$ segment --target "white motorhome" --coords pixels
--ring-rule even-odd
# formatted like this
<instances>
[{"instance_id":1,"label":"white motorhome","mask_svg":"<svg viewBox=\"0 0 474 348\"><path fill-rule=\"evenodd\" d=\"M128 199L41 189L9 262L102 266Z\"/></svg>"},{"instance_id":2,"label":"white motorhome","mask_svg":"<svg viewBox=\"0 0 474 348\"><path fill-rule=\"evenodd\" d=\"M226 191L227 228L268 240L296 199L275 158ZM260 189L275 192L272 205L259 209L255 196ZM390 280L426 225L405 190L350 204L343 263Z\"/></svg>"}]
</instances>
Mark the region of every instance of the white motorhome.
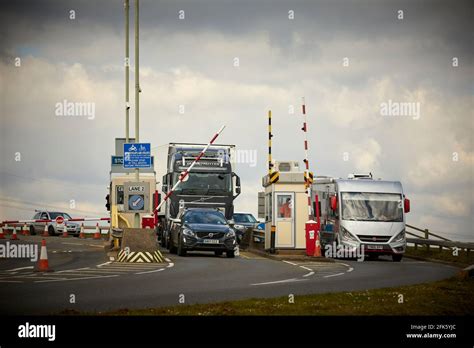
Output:
<instances>
[{"instance_id":1,"label":"white motorhome","mask_svg":"<svg viewBox=\"0 0 474 348\"><path fill-rule=\"evenodd\" d=\"M316 177L312 186L312 194L313 202L317 201L320 214L321 228L321 243L323 252L328 249L327 245L342 247L347 250L363 250L364 255L375 258L379 255L391 255L394 261L401 261L406 247L405 224L405 215L410 211L410 201L405 197L401 183L396 181L373 180L371 175L352 175L345 179L326 177Z\"/></svg>"}]
</instances>

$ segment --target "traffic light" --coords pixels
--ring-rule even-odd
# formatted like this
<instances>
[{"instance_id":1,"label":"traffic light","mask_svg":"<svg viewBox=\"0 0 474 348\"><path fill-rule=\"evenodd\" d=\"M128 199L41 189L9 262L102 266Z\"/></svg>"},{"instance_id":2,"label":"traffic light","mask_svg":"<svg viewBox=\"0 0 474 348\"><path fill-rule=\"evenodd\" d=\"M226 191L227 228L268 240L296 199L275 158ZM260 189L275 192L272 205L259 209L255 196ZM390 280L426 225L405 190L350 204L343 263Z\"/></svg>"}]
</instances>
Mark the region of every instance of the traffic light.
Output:
<instances>
[{"instance_id":1,"label":"traffic light","mask_svg":"<svg viewBox=\"0 0 474 348\"><path fill-rule=\"evenodd\" d=\"M110 212L110 194L107 194L105 198L106 200L106 202L105 206L108 212L109 210Z\"/></svg>"}]
</instances>

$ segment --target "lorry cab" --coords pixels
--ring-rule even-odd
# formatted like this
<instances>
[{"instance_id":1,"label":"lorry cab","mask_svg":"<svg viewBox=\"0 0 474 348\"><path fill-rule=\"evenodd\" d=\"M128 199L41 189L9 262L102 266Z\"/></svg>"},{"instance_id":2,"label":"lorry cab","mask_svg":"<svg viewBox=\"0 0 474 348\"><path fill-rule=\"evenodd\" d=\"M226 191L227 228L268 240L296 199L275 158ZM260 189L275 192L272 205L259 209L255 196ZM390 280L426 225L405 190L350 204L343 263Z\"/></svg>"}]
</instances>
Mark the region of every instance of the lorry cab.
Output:
<instances>
[{"instance_id":1,"label":"lorry cab","mask_svg":"<svg viewBox=\"0 0 474 348\"><path fill-rule=\"evenodd\" d=\"M317 195L320 203L321 221L321 241L324 251L327 244L350 250L363 249L363 254L374 257L381 255L391 255L394 261L400 261L405 251L406 245L405 229L406 215L410 208L409 200L405 198L401 183L396 181L373 180L371 176L351 176L347 179L323 178L317 178L313 187L313 195Z\"/></svg>"}]
</instances>

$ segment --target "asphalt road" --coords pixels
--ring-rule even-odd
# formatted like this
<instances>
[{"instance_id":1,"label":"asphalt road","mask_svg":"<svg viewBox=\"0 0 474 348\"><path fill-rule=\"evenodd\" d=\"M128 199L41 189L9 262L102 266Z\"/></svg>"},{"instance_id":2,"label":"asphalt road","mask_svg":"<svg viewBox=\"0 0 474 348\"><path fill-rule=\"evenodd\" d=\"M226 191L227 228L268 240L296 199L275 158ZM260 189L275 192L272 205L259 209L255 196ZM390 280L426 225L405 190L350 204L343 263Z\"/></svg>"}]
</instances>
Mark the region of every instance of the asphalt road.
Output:
<instances>
[{"instance_id":1,"label":"asphalt road","mask_svg":"<svg viewBox=\"0 0 474 348\"><path fill-rule=\"evenodd\" d=\"M123 264L108 262L102 247L104 242L88 239L49 237L48 242L49 263L54 272L38 273L33 271L33 264L30 260L0 259L0 314L54 314L66 309L91 312L100 312L125 308L145 308L178 305L184 296L185 304L204 303L250 298L260 298L344 291L352 291L414 284L439 280L452 276L457 272L457 268L441 264L405 259L399 263L392 262L388 257L373 261L360 262L348 260L338 260L334 263L318 262L287 262L271 260L249 253L243 253L233 260L204 253L190 253L186 258L164 253L168 260L168 264ZM40 237L28 237L27 241L39 244ZM76 303L70 303L73 294ZM24 236L22 241L16 243L26 243Z\"/></svg>"}]
</instances>

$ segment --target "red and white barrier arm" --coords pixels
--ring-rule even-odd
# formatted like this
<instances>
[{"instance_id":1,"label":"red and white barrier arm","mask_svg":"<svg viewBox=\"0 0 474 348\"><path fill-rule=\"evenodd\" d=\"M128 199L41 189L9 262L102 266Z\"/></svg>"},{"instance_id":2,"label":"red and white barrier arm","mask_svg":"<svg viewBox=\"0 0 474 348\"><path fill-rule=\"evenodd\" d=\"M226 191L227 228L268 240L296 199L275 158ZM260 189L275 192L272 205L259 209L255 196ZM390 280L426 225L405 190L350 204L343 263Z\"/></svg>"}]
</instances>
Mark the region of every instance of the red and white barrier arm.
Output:
<instances>
[{"instance_id":1,"label":"red and white barrier arm","mask_svg":"<svg viewBox=\"0 0 474 348\"><path fill-rule=\"evenodd\" d=\"M10 220L4 221L0 224L18 224L23 223L44 223L55 222L55 219L33 219L31 220ZM70 222L83 221L110 221L110 218L106 217L108 218L78 218L64 219L65 222L72 221Z\"/></svg>"},{"instance_id":2,"label":"red and white barrier arm","mask_svg":"<svg viewBox=\"0 0 474 348\"><path fill-rule=\"evenodd\" d=\"M176 183L163 199L155 210L159 211L161 207L167 200L172 194L183 180L187 177L189 173L194 166L202 157L208 149L214 142L220 134L224 129L226 125L223 125L206 146L196 158L190 166L180 175L179 179Z\"/></svg>"}]
</instances>

